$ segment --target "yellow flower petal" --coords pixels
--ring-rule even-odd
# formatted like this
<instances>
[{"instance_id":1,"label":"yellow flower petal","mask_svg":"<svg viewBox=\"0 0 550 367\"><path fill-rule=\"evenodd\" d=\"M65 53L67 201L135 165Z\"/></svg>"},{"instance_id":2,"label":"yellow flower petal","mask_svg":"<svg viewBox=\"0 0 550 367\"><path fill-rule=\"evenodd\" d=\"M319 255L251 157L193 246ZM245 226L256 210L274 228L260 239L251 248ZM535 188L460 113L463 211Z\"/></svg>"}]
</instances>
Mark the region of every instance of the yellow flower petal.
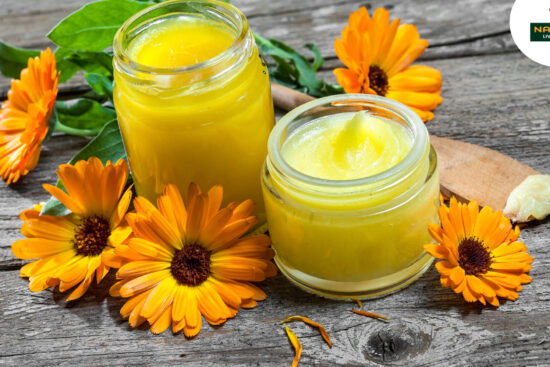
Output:
<instances>
[{"instance_id":1,"label":"yellow flower petal","mask_svg":"<svg viewBox=\"0 0 550 367\"><path fill-rule=\"evenodd\" d=\"M138 253L142 255L152 259L156 259L164 261L172 261L174 251L172 247L168 248L167 247L143 238L134 237L129 240L128 247L134 250ZM134 228L139 228L137 222Z\"/></svg>"},{"instance_id":2,"label":"yellow flower petal","mask_svg":"<svg viewBox=\"0 0 550 367\"><path fill-rule=\"evenodd\" d=\"M28 58L27 67L20 71L20 80L12 80L11 89L8 93L8 100L1 105L0 112L0 175L8 185L17 181L35 167L39 159L42 141L46 138L49 128L49 121L53 111L58 89L59 73L56 69L56 61L54 55L49 48L40 53L40 57Z\"/></svg>"},{"instance_id":3,"label":"yellow flower petal","mask_svg":"<svg viewBox=\"0 0 550 367\"><path fill-rule=\"evenodd\" d=\"M131 262L124 265L117 271L117 276L123 278L134 277L138 277L146 274L151 273L165 269L169 268L171 264L165 261L134 261L136 262Z\"/></svg>"},{"instance_id":4,"label":"yellow flower petal","mask_svg":"<svg viewBox=\"0 0 550 367\"><path fill-rule=\"evenodd\" d=\"M153 318L156 312L160 309L164 309L166 304L171 304L173 300L173 295L176 288L176 284L175 280L171 277L166 277L155 287L146 300L141 311L141 316L149 319Z\"/></svg>"},{"instance_id":5,"label":"yellow flower petal","mask_svg":"<svg viewBox=\"0 0 550 367\"><path fill-rule=\"evenodd\" d=\"M150 289L154 287L159 283L166 278L170 276L170 270L163 270L145 275L131 280L124 284L120 289L120 295L123 297L129 297Z\"/></svg>"},{"instance_id":6,"label":"yellow flower petal","mask_svg":"<svg viewBox=\"0 0 550 367\"><path fill-rule=\"evenodd\" d=\"M303 348L302 345L295 334L291 329L286 326L285 325L285 330L288 338L292 345L295 351L295 356L292 363L292 367L296 367L298 366L302 351Z\"/></svg>"},{"instance_id":7,"label":"yellow flower petal","mask_svg":"<svg viewBox=\"0 0 550 367\"><path fill-rule=\"evenodd\" d=\"M434 257L438 259L446 259L449 255L449 253L444 246L433 244L428 244L424 245L425 252L427 252Z\"/></svg>"},{"instance_id":8,"label":"yellow flower petal","mask_svg":"<svg viewBox=\"0 0 550 367\"><path fill-rule=\"evenodd\" d=\"M72 249L73 245L68 241L59 241L42 238L27 238L25 239L19 240L13 243L11 248L14 255L21 259L33 259L47 257Z\"/></svg>"},{"instance_id":9,"label":"yellow flower petal","mask_svg":"<svg viewBox=\"0 0 550 367\"><path fill-rule=\"evenodd\" d=\"M518 298L517 292L522 290L522 284L530 282L532 278L526 274L532 267L533 257L527 253L527 247L521 242L513 242L519 237L519 229L513 228L509 220L503 216L501 212L497 212L486 206L480 212L478 203L474 201L467 204L458 203L455 198L451 198L449 208L442 204L439 210L442 227L432 224L428 227L429 232L439 245L433 244L425 245L426 251L433 256L442 260L436 263L436 268L441 273L440 281L443 287L451 287L455 293L461 293L467 302L479 302L484 305L489 304L496 307L500 304L498 297L514 300ZM443 251L440 247L444 248L447 252Z\"/></svg>"},{"instance_id":10,"label":"yellow flower petal","mask_svg":"<svg viewBox=\"0 0 550 367\"><path fill-rule=\"evenodd\" d=\"M289 317L283 321L283 323L287 323L296 321L300 321L318 329L322 337L327 344L330 348L332 347L332 343L329 336L324 327L320 324L306 317L297 315L294 315Z\"/></svg>"},{"instance_id":11,"label":"yellow flower petal","mask_svg":"<svg viewBox=\"0 0 550 367\"><path fill-rule=\"evenodd\" d=\"M384 316L379 315L375 313L361 310L358 310L352 309L351 312L356 313L356 314L368 317L384 320L390 320L390 319Z\"/></svg>"},{"instance_id":12,"label":"yellow flower petal","mask_svg":"<svg viewBox=\"0 0 550 367\"><path fill-rule=\"evenodd\" d=\"M146 200L139 197L134 201L136 212L126 215L125 220L134 231L128 241L124 241L102 255L110 263L121 264L116 278L122 279L110 288L112 296L131 297L132 302L127 302L121 311L124 317L128 316L130 325L134 327L148 320L152 332L159 333L171 326L174 333L183 331L186 337L193 337L201 330L202 316L212 325L218 325L235 316L240 307L255 307L258 301L266 298L265 293L246 281L265 278L276 273L275 265L270 261L275 253L269 248L271 242L267 236L240 238L257 220L250 215L254 208L253 202L248 200L241 203L233 203L220 210L223 189L216 187L203 194L198 186L192 184L188 191L189 204L187 211L176 185L168 185L157 201L158 209ZM145 293L149 294L145 298L135 298ZM179 240L181 245L174 245Z\"/></svg>"},{"instance_id":13,"label":"yellow flower petal","mask_svg":"<svg viewBox=\"0 0 550 367\"><path fill-rule=\"evenodd\" d=\"M423 110L432 110L436 108L444 99L439 95L434 93L428 93L422 92L390 90L386 96L388 98L396 100L400 102L409 106L417 108Z\"/></svg>"}]
</instances>

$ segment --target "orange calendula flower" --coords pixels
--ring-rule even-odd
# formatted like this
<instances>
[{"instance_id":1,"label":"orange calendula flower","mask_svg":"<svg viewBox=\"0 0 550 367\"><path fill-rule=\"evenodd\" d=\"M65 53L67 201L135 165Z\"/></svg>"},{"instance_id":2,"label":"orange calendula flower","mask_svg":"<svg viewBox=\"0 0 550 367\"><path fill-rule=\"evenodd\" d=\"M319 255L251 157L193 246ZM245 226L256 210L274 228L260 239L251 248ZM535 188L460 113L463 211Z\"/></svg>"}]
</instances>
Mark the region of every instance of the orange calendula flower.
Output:
<instances>
[{"instance_id":1,"label":"orange calendula flower","mask_svg":"<svg viewBox=\"0 0 550 367\"><path fill-rule=\"evenodd\" d=\"M188 190L188 203L186 207L179 191L175 185L167 185L162 196L157 199L157 208L142 196L134 199L135 213L130 213L125 217L134 232L128 243L115 248L115 254L127 258L117 273L118 282L110 290L111 295L129 298L120 311L123 318L128 318L131 326L136 327L147 320L151 326L151 331L156 334L161 333L171 326L174 333L183 330L187 338L199 334L202 322L201 314L211 325L218 325L235 316L240 308L251 308L257 306L257 301L266 299L265 293L249 282L260 281L276 274L276 267L270 260L274 255L269 237L265 235L241 237L258 222L253 215L254 203L249 200L220 209L223 193L221 186L216 186L206 193L202 193L197 185L191 184Z\"/></svg>"},{"instance_id":2,"label":"orange calendula flower","mask_svg":"<svg viewBox=\"0 0 550 367\"><path fill-rule=\"evenodd\" d=\"M8 93L8 98L2 105L0 112L0 176L9 184L16 182L34 168L38 162L42 143L48 132L50 119L58 91L57 86L59 78L59 74L56 69L55 55L48 48L37 57L28 59L28 67L21 71L20 80L12 80L11 89Z\"/></svg>"},{"instance_id":3,"label":"orange calendula flower","mask_svg":"<svg viewBox=\"0 0 550 367\"><path fill-rule=\"evenodd\" d=\"M449 207L441 205L439 211L441 226L432 223L428 226L430 234L440 244L429 244L424 246L425 250L434 257L443 260L436 263L436 267L441 275L441 284L445 287L450 287L457 293L461 293L466 301L471 302L479 301L483 304L489 303L494 306L499 306L498 297L513 300L518 298L517 292L522 290L522 284L531 282L531 277L526 274L532 267L533 258L527 253L527 248L524 243L517 241L520 232L518 227L513 228L509 219L503 216L501 212L495 212L489 207L484 207L480 212L478 203L474 201L467 204L459 202L453 197L450 201Z\"/></svg>"},{"instance_id":4,"label":"orange calendula flower","mask_svg":"<svg viewBox=\"0 0 550 367\"><path fill-rule=\"evenodd\" d=\"M61 292L65 292L71 288L77 286L67 299L68 301L80 298L88 289L95 276L98 284L110 270L102 259L102 255L127 238L131 232L130 228L124 225L123 220L131 200L131 190L124 191L128 175L128 167L125 161L121 159L115 164L108 162L104 167L99 159L94 157L86 161L79 161L73 166L65 163L58 168L57 173L67 192L51 185L44 185L45 189L63 203L73 213L63 216L40 215L40 206L22 212L20 217L24 222L20 232L27 238L12 243L12 253L20 259L40 259L21 267L20 276L30 278L29 288L33 293L58 285Z\"/></svg>"},{"instance_id":5,"label":"orange calendula flower","mask_svg":"<svg viewBox=\"0 0 550 367\"><path fill-rule=\"evenodd\" d=\"M349 23L341 33L341 39L335 39L335 50L338 57L348 68L338 68L334 70L338 83L343 86L346 93L364 93L381 95L398 101L410 107L425 121L431 120L434 116L432 112L442 101L440 94L442 78L439 71L431 67L418 65L410 66L412 62L416 60L428 46L427 40L421 39L415 26L410 24L401 24L398 18L389 23L389 12L382 8L377 9L371 18L364 6L349 16Z\"/></svg>"}]
</instances>

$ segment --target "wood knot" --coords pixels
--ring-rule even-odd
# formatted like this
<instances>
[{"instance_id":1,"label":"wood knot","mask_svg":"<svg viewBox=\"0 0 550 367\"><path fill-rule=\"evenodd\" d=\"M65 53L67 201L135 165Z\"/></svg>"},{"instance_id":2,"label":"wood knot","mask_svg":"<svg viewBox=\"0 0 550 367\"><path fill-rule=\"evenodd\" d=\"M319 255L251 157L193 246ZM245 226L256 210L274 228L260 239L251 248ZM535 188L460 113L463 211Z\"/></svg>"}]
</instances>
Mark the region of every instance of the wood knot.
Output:
<instances>
[{"instance_id":1,"label":"wood knot","mask_svg":"<svg viewBox=\"0 0 550 367\"><path fill-rule=\"evenodd\" d=\"M431 335L413 326L404 324L391 324L386 327L377 330L370 334L365 347L364 354L366 358L378 362L389 362L402 360L411 358L426 351L432 340Z\"/></svg>"}]
</instances>

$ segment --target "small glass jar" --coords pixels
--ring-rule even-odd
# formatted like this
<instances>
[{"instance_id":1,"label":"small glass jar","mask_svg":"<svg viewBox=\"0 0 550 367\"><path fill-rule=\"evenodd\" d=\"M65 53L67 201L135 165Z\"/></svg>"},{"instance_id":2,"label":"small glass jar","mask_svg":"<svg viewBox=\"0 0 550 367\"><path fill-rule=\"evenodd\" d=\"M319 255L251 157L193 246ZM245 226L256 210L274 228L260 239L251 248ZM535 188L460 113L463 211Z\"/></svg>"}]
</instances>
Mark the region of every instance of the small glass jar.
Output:
<instances>
[{"instance_id":1,"label":"small glass jar","mask_svg":"<svg viewBox=\"0 0 550 367\"><path fill-rule=\"evenodd\" d=\"M143 10L126 21L114 38L114 102L123 139L138 194L154 201L168 183L176 184L185 197L189 182L196 182L204 191L219 183L224 187L224 203L253 199L256 203L256 214L262 223L265 219L259 174L267 152L267 140L274 123L274 115L267 69L260 56L246 18L236 7L221 1L211 0L177 0L161 3ZM155 67L141 64L131 57L132 42L153 28L161 26L165 21L178 22L206 21L214 27L222 27L234 40L227 49L203 62L181 67ZM205 52L213 45L203 44ZM147 49L155 53L156 46Z\"/></svg>"},{"instance_id":2,"label":"small glass jar","mask_svg":"<svg viewBox=\"0 0 550 367\"><path fill-rule=\"evenodd\" d=\"M276 255L275 260L282 273L295 284L308 291L331 298L357 299L379 296L398 290L415 280L429 268L433 258L424 252L423 245L432 242L427 229L429 222L438 222L439 186L436 154L430 144L427 130L417 114L399 102L382 97L364 94L350 94L325 97L300 106L283 117L273 129L268 142L268 154L262 174L263 191L269 229ZM391 120L404 126L411 136L413 142L410 152L396 165L378 174L353 180L329 180L308 176L294 169L282 158L281 149L286 139L303 124L315 124L314 120L331 115L362 111L378 118Z\"/></svg>"}]
</instances>

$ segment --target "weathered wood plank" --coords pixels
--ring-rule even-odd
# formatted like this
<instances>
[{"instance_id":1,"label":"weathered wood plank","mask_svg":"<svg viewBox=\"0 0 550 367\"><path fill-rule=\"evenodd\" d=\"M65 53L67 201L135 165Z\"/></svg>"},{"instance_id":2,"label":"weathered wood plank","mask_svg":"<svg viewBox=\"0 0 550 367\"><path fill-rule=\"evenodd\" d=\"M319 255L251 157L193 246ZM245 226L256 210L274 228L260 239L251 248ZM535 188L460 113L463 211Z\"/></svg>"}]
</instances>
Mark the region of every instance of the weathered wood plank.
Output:
<instances>
[{"instance_id":1,"label":"weathered wood plank","mask_svg":"<svg viewBox=\"0 0 550 367\"><path fill-rule=\"evenodd\" d=\"M82 300L66 305L61 294L49 290L33 294L28 291L26 280L18 278L18 271L0 272L3 295L0 299L1 320L4 327L0 339L3 361L8 365L51 365L68 366L76 364L97 365L165 365L179 362L185 365L280 366L289 365L294 355L279 322L290 315L306 315L323 324L330 334L334 347L329 349L315 330L299 323L291 324L304 346L302 365L339 366L375 366L382 362L391 362L400 366L475 365L493 365L498 355L501 366L540 365L550 362L547 350L550 340L550 273L549 248L546 243L547 230L541 226L525 230L523 235L536 259L532 273L535 282L526 286L518 301L505 303L496 311L467 304L451 291L440 287L437 273L433 268L418 281L406 289L391 296L366 303L365 308L390 317L392 321L385 323L349 313L354 304L326 300L303 292L290 285L282 276L263 282L269 298L253 310L242 310L236 317L217 329L205 325L196 339L186 340L183 335L173 336L170 331L154 337L144 326L132 331L118 315L123 300L109 298L107 289L113 280L112 276L99 286L94 286Z\"/></svg>"},{"instance_id":2,"label":"weathered wood plank","mask_svg":"<svg viewBox=\"0 0 550 367\"><path fill-rule=\"evenodd\" d=\"M349 13L364 5L371 9L383 6L391 10L392 14L401 18L403 22L410 22L417 25L421 35L430 41L431 46L421 58L427 59L508 52L513 52L517 50L509 35L507 21L512 2L473 0L464 0L446 4L443 8L438 0L427 0L415 1L414 5L406 1L398 1L386 0L361 4L351 0L342 0L335 2L331 0L297 1L274 2L269 0L235 0L234 2L247 15L254 30L265 37L279 38L292 46L300 48L306 43L313 42L318 45L323 55L329 59L335 59L333 47L334 38L338 36L346 23ZM65 16L89 1L81 0L72 0L61 3L42 0L33 2L32 8L29 3L15 0L4 0L5 4L0 9L0 39L20 47L41 49L53 45L45 36L50 29ZM60 86L61 93L68 93L84 84L82 77L78 77ZM9 87L9 80L0 76L0 97L4 96Z\"/></svg>"},{"instance_id":3,"label":"weathered wood plank","mask_svg":"<svg viewBox=\"0 0 550 367\"><path fill-rule=\"evenodd\" d=\"M132 331L117 317L121 301L107 298L107 285L94 287L92 292L74 305L64 306L61 294L49 291L32 295L27 289L27 281L18 278L16 270L0 272L3 289L0 307L6 332L0 337L5 361L9 366L25 362L29 365L69 365L85 360L87 364L116 365L185 363L191 365L226 364L238 366L253 365L277 366L288 364L293 355L278 321L292 314L307 315L324 324L331 333L335 346L329 351L313 329L299 325L293 325L304 346L303 365L342 366L376 365L384 359L399 365L490 365L501 351L506 351L506 358L498 361L505 366L550 363L547 350L550 339L550 252L547 242L549 231L548 220L523 230L522 237L535 259L532 284L526 286L517 303L508 302L497 311L485 310L464 303L450 291L441 288L434 268L409 288L392 296L366 303L367 308L393 318L389 325L347 314L352 305L320 299L297 290L281 277L264 283L270 298L254 310L241 312L237 318L216 329L205 326L198 338L187 342L183 336L172 336L169 332L155 337L142 328ZM433 61L431 65L440 68L446 77L443 94L446 99L429 126L433 133L482 144L510 155L546 173L550 173L549 150L550 133L549 112L544 95L547 90L544 82L550 71L535 65L518 54ZM1 264L9 268L16 266L9 252L10 242L19 237L17 216L19 210L47 197L39 187L38 182L54 182L54 165L66 160L82 141L57 136L45 152L38 167L14 189L1 188L0 201L4 209ZM392 340L399 353L395 356L388 347ZM416 346L403 349L398 345L407 346L407 340ZM54 144L63 144L60 150L53 151Z\"/></svg>"},{"instance_id":4,"label":"weathered wood plank","mask_svg":"<svg viewBox=\"0 0 550 367\"><path fill-rule=\"evenodd\" d=\"M152 335L143 327L133 331L117 315L123 300L109 298L107 290L113 279L112 273L103 285L96 286L81 300L66 306L59 292L49 290L34 294L27 290L27 281L18 277L18 267L23 263L11 257L10 244L20 237L18 214L21 210L49 197L41 187L44 182L55 183L55 166L66 161L86 143L85 139L56 136L45 145L38 167L12 188L0 187L0 319L4 328L0 338L0 364L33 366L52 365L185 365L278 366L291 364L293 352L278 322L292 314L306 315L326 326L334 342L332 350L325 345L315 330L300 324L291 325L304 345L302 365L333 366L374 366L386 363L403 366L472 365L550 365L550 248L547 243L550 236L549 219L522 230L522 237L535 259L532 284L526 285L517 302L507 302L496 311L466 304L451 291L440 287L437 273L433 268L409 288L388 297L367 302L364 307L392 318L388 324L350 314L351 304L325 300L299 291L280 276L262 284L269 298L255 309L243 311L218 329L205 325L197 338L188 341L181 335L173 336L169 331L159 336ZM383 1L370 4L388 6L405 21L414 22L433 45L424 55L424 62L441 70L444 76L443 91L444 103L436 110L436 118L428 124L431 133L483 145L509 155L545 173L550 173L550 107L548 103L550 69L535 64L516 52L507 32L508 13L511 2L464 0L443 5L435 0ZM340 64L333 56L332 41L346 21L347 14L359 5L349 0L278 1L234 0L249 17L253 28L263 35L278 37L296 47L310 41L318 42L324 55L330 56L321 75L333 81L331 69ZM80 4L78 0L60 2L4 0L0 9L0 38L19 46L43 48L48 42L43 37L48 28ZM0 80L0 91L5 89L5 80Z\"/></svg>"},{"instance_id":5,"label":"weathered wood plank","mask_svg":"<svg viewBox=\"0 0 550 367\"><path fill-rule=\"evenodd\" d=\"M330 2L324 5L312 6L304 10L284 12L277 16L271 16L268 11L261 16L250 16L250 23L254 30L266 38L272 37L282 40L292 46L298 48L309 42L316 43L324 56L329 58L334 57L334 39L339 36L346 23L348 15L364 4L371 12L378 7L384 7L390 10L392 17L399 17L402 23L411 23L416 25L421 36L429 41L430 47L421 58L431 59L435 58L461 56L465 55L465 47L472 55L501 52L509 52L517 50L509 35L508 20L512 2L502 1L464 0L453 2L446 2L443 7L441 2L431 0L405 1L382 0L374 2L358 3L354 1ZM242 6L247 15L246 6ZM239 5L239 0L234 3Z\"/></svg>"}]
</instances>

